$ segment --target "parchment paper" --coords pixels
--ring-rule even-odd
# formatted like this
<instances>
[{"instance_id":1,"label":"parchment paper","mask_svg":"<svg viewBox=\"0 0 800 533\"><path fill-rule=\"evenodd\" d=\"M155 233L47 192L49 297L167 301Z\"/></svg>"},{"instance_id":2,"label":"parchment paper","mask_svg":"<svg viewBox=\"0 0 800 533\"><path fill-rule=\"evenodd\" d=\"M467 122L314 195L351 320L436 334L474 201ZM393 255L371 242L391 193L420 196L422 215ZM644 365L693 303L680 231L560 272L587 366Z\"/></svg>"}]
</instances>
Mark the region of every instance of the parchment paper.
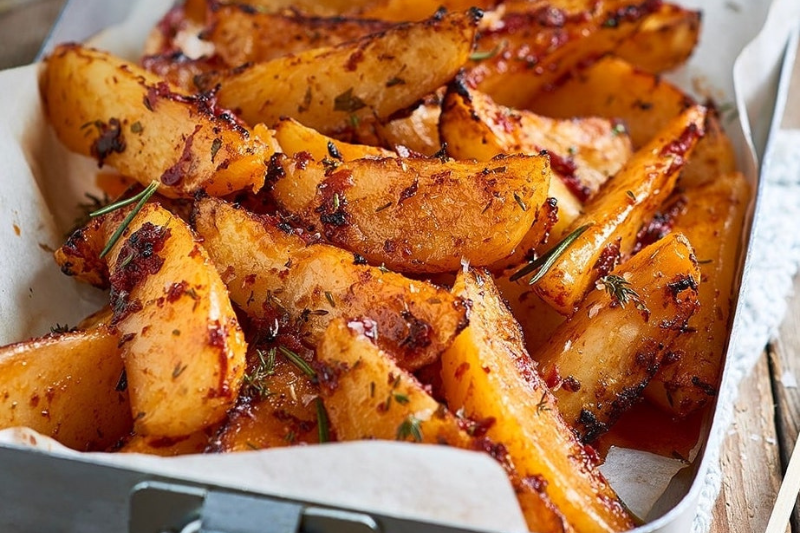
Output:
<instances>
[{"instance_id":1,"label":"parchment paper","mask_svg":"<svg viewBox=\"0 0 800 533\"><path fill-rule=\"evenodd\" d=\"M392 443L369 442L273 450L223 456L200 456L168 459L131 455L92 454L94 459L155 472L348 507L496 531L521 531L526 528L502 469L484 455L449 449ZM0 343L8 343L44 333L55 323L73 323L98 308L106 296L64 277L53 263L50 250L60 245L85 191L92 191L97 164L63 149L43 120L36 83L36 65L0 73L0 169L4 186L0 195L0 273ZM717 103L734 102L732 68L734 59L764 24L770 3L757 0L690 0L683 4L704 9L705 26L701 45L689 65L670 78L699 97L713 96ZM678 461L620 449L611 451L603 470L616 490L637 515L654 519L679 502L686 495L692 475L675 475L686 466ZM169 6L163 0L142 0L123 28L100 35L95 44L126 57L136 58L147 30ZM726 124L750 180L755 183L757 166L747 148L752 141L734 116ZM742 94L766 95L773 79L747 78ZM11 430L0 433L0 442L26 444L25 432ZM37 442L54 453L74 453L41 436ZM722 444L720 422L714 429L708 447L717 452ZM726 402L731 402L741 376L726 381ZM796 0L776 0L775 4L790 12ZM767 63L776 64L776 45L768 48ZM337 465L332 469L309 468L309 464ZM743 118L751 100L740 101ZM784 38L776 31L775 42Z\"/></svg>"}]
</instances>

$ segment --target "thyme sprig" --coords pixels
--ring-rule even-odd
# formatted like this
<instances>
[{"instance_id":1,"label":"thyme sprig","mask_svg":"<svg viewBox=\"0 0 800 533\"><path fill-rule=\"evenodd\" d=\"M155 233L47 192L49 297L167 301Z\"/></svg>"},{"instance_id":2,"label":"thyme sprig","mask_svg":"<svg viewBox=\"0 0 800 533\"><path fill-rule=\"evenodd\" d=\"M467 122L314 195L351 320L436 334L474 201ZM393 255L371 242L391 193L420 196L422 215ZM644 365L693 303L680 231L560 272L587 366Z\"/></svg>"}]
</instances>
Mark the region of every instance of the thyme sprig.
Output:
<instances>
[{"instance_id":1,"label":"thyme sprig","mask_svg":"<svg viewBox=\"0 0 800 533\"><path fill-rule=\"evenodd\" d=\"M610 274L599 279L595 285L600 289L605 289L613 299L623 307L630 301L640 302L640 295L630 286L630 282L618 275Z\"/></svg>"},{"instance_id":2,"label":"thyme sprig","mask_svg":"<svg viewBox=\"0 0 800 533\"><path fill-rule=\"evenodd\" d=\"M262 400L269 396L270 392L266 383L264 382L266 378L273 375L275 371L275 364L276 350L273 348L266 353L262 350L256 350L258 361L252 371L244 375L244 382L248 390L256 395Z\"/></svg>"},{"instance_id":3,"label":"thyme sprig","mask_svg":"<svg viewBox=\"0 0 800 533\"><path fill-rule=\"evenodd\" d=\"M576 229L568 235L560 242L546 253L536 259L531 261L510 277L510 281L515 281L529 274L534 273L528 283L530 285L537 283L549 270L561 255L568 249L571 244L591 226L591 224L587 224Z\"/></svg>"},{"instance_id":4,"label":"thyme sprig","mask_svg":"<svg viewBox=\"0 0 800 533\"><path fill-rule=\"evenodd\" d=\"M106 256L117 242L133 219L140 211L154 193L158 190L159 183L154 180L148 187L138 194L132 197L109 205L90 214L91 218L109 213L126 206L132 203L137 202L135 207L125 218L113 234L98 257L102 258Z\"/></svg>"},{"instance_id":5,"label":"thyme sprig","mask_svg":"<svg viewBox=\"0 0 800 533\"><path fill-rule=\"evenodd\" d=\"M401 441L406 440L410 437L417 442L421 442L423 439L422 431L420 426L421 421L412 415L410 415L403 420L397 429L396 435L396 439Z\"/></svg>"}]
</instances>

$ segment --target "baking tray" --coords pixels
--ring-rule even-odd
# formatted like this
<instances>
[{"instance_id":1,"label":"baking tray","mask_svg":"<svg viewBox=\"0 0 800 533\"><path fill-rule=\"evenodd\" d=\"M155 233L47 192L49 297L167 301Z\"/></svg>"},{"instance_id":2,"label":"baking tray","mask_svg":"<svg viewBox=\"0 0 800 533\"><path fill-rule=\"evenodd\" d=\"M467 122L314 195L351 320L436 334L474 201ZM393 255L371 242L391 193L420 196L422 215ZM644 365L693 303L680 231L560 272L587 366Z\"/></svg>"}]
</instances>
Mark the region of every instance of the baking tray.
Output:
<instances>
[{"instance_id":1,"label":"baking tray","mask_svg":"<svg viewBox=\"0 0 800 533\"><path fill-rule=\"evenodd\" d=\"M358 506L327 506L316 501L283 497L275 493L242 489L241 484L199 482L190 476L160 475L154 471L104 463L93 456L72 455L63 456L19 445L0 444L0 467L5 472L0 478L0 501L4 502L0 517L0 532L78 531L87 532L129 531L135 533L198 531L235 533L304 531L311 532L370 531L439 533L468 530L463 528L417 520L391 513L359 510ZM721 448L721 438L709 442L709 433L721 434L718 427L722 422L716 404L708 417L714 417L713 424L706 424L702 440L704 444L693 464L674 478L653 514L659 517L636 529L635 533L673 533L690 531L705 477L714 454L706 453L706 446ZM48 52L55 44L66 41L84 41L101 30L126 19L135 3L122 0L71 0L65 6L40 55ZM739 141L742 168L758 169L755 154ZM747 219L745 255L749 253L749 242L755 205ZM733 332L740 327L741 301L734 312ZM723 385L729 378L727 364L723 376ZM767 89L775 94L774 84ZM745 268L740 268L739 283ZM135 42L140 36L127 37Z\"/></svg>"}]
</instances>

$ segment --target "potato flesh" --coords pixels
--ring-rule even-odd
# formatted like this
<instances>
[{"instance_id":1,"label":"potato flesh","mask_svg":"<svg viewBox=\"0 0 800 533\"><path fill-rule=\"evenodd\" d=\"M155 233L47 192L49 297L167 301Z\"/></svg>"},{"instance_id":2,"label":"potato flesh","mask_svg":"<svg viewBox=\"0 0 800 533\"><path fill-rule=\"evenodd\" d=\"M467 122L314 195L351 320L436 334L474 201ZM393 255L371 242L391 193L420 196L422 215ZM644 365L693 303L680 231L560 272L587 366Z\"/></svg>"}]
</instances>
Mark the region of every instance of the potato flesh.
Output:
<instances>
[{"instance_id":1,"label":"potato flesh","mask_svg":"<svg viewBox=\"0 0 800 533\"><path fill-rule=\"evenodd\" d=\"M220 114L214 115L210 101L188 97L153 74L108 54L73 44L59 46L47 59L40 81L40 88L47 116L57 135L67 148L81 154L98 158L101 164L107 163L146 186L159 179L159 193L169 197L191 197L197 190L219 196L248 188L256 190L263 185L265 162L276 149L276 145L253 138L248 130Z\"/></svg>"},{"instance_id":2,"label":"potato flesh","mask_svg":"<svg viewBox=\"0 0 800 533\"><path fill-rule=\"evenodd\" d=\"M184 222L159 206L148 203L131 221L123 237L113 247L107 257L111 276L113 321L120 335L131 400L131 407L137 434L170 437L186 436L220 421L236 399L244 372L246 344L223 283L208 256ZM128 210L113 211L106 219L103 228L108 239L117 228Z\"/></svg>"},{"instance_id":3,"label":"potato flesh","mask_svg":"<svg viewBox=\"0 0 800 533\"><path fill-rule=\"evenodd\" d=\"M449 14L442 18L414 24L397 26L382 33L336 47L313 50L236 70L218 79L212 77L208 86L220 83L219 99L223 106L239 109L243 118L251 124L262 122L272 124L283 116L289 116L323 133L342 131L352 127L353 122L373 117L385 118L397 111L406 108L447 82L466 61L471 49L477 20L474 12ZM426 69L414 68L424 62Z\"/></svg>"},{"instance_id":4,"label":"potato flesh","mask_svg":"<svg viewBox=\"0 0 800 533\"><path fill-rule=\"evenodd\" d=\"M272 193L278 204L324 235L330 242L364 256L373 264L385 264L389 269L419 274L457 271L463 259L474 265L487 265L510 255L536 219L545 201L551 176L547 159L541 156L507 156L483 163L390 158L344 162L331 171L323 164L309 161L304 157L282 159L283 178L275 183Z\"/></svg>"},{"instance_id":5,"label":"potato flesh","mask_svg":"<svg viewBox=\"0 0 800 533\"><path fill-rule=\"evenodd\" d=\"M275 138L280 145L284 153L291 156L303 152L309 153L314 160L321 161L326 158L334 159L330 152L329 143L333 145L344 161L367 158L391 157L395 153L381 148L372 146L346 143L324 135L311 128L309 128L290 118L283 118L275 127Z\"/></svg>"},{"instance_id":6,"label":"potato flesh","mask_svg":"<svg viewBox=\"0 0 800 533\"><path fill-rule=\"evenodd\" d=\"M677 362L662 368L645 391L646 398L676 416L684 417L706 405L716 394L725 346L727 342L732 302L732 289L740 245L739 237L750 195L749 186L741 174L735 173L720 177L699 187L685 191L689 208L677 217L672 231L682 232L692 243L700 265L701 279L698 290L700 309L689 322L692 332L679 337L671 347L671 352L678 357Z\"/></svg>"},{"instance_id":7,"label":"potato flesh","mask_svg":"<svg viewBox=\"0 0 800 533\"><path fill-rule=\"evenodd\" d=\"M263 317L270 313L282 313L300 324L302 338L311 346L315 346L329 323L337 317L368 317L378 324L380 346L394 354L402 368L416 369L435 360L467 322L464 302L444 290L422 281L415 281L383 269L369 266L351 253L323 244L307 246L298 236L288 234L271 224L221 201L206 199L199 202L196 217L197 228L211 257L223 272L232 300L252 317Z\"/></svg>"},{"instance_id":8,"label":"potato flesh","mask_svg":"<svg viewBox=\"0 0 800 533\"><path fill-rule=\"evenodd\" d=\"M488 429L487 437L504 445L516 470L522 478L541 480L540 489L557 507L571 527L578 531L625 531L634 525L612 490L591 463L584 450L558 412L556 401L537 372L536 366L524 348L519 326L503 304L489 274L482 270L459 274L452 292L472 301L471 322L442 356L442 372L443 392L450 408L454 410L463 408L470 418L482 420L492 417L496 420Z\"/></svg>"},{"instance_id":9,"label":"potato flesh","mask_svg":"<svg viewBox=\"0 0 800 533\"><path fill-rule=\"evenodd\" d=\"M323 380L320 389L330 421L340 441L370 439L415 441L430 444L446 444L469 449L469 437L460 429L454 416L431 397L414 377L397 366L389 355L381 350L364 332L365 328L369 332L375 323L369 320L348 322L339 317L326 328L317 349L317 358L327 369L324 373L333 377L327 381Z\"/></svg>"},{"instance_id":10,"label":"potato flesh","mask_svg":"<svg viewBox=\"0 0 800 533\"><path fill-rule=\"evenodd\" d=\"M569 316L595 281L602 273L603 253L628 254L633 248L637 234L643 222L653 215L673 189L679 174L699 138L703 135L706 110L699 105L688 109L673 121L650 143L638 151L619 173L585 207L585 213L577 218L568 229L569 233L580 227L589 226L556 261L536 285L537 294L565 316Z\"/></svg>"},{"instance_id":11,"label":"potato flesh","mask_svg":"<svg viewBox=\"0 0 800 533\"><path fill-rule=\"evenodd\" d=\"M103 325L83 331L47 336L0 348L0 428L26 426L67 446L80 451L97 451L109 447L131 430L132 422L127 390L117 390L123 371L123 363L117 345L119 337Z\"/></svg>"},{"instance_id":12,"label":"potato flesh","mask_svg":"<svg viewBox=\"0 0 800 533\"><path fill-rule=\"evenodd\" d=\"M656 372L672 344L685 329L688 321L697 308L697 283L701 276L691 246L684 235L674 233L650 245L611 273L626 280L638 296L630 296L625 303L600 283L589 293L574 315L558 328L546 343L532 356L539 362L542 374L553 390L563 417L589 443L611 426L623 412L639 399L644 388Z\"/></svg>"},{"instance_id":13,"label":"potato flesh","mask_svg":"<svg viewBox=\"0 0 800 533\"><path fill-rule=\"evenodd\" d=\"M543 92L529 102L527 107L533 111L560 118L589 115L621 119L627 126L634 148L642 147L658 135L659 131L694 102L688 95L659 77L638 70L623 60L607 56L587 68L579 70L571 77L551 91ZM699 142L682 175L681 181L688 186L698 185L704 181L736 170L735 155L730 141L724 133L716 116L709 115L706 121L704 138Z\"/></svg>"}]
</instances>

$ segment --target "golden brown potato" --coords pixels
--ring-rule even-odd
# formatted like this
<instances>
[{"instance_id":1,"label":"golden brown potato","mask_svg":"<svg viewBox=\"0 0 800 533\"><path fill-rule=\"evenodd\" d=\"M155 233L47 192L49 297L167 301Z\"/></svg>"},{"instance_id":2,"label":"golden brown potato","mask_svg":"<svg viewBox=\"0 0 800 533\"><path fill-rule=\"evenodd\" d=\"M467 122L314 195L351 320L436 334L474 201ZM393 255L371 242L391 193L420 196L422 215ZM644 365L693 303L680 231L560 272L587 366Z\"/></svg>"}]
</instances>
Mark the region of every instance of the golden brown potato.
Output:
<instances>
[{"instance_id":1,"label":"golden brown potato","mask_svg":"<svg viewBox=\"0 0 800 533\"><path fill-rule=\"evenodd\" d=\"M419 368L435 360L467 322L465 302L424 281L414 281L384 269L368 266L363 257L323 244L307 245L300 236L285 232L284 225L265 217L258 217L218 200L204 199L198 203L196 217L197 232L204 238L204 245L220 270L229 288L231 300L253 317L287 316L292 323L297 323L304 343L314 347L330 321L338 317L366 317L376 321L380 332L379 346L397 357L399 366L408 369Z\"/></svg>"},{"instance_id":2,"label":"golden brown potato","mask_svg":"<svg viewBox=\"0 0 800 533\"><path fill-rule=\"evenodd\" d=\"M377 0L365 3L365 7L352 11L362 17L398 22L413 21L419 21L433 16L442 8L449 12L466 10L472 8L478 8L485 9L495 4L497 0Z\"/></svg>"},{"instance_id":3,"label":"golden brown potato","mask_svg":"<svg viewBox=\"0 0 800 533\"><path fill-rule=\"evenodd\" d=\"M675 415L684 417L706 405L716 394L730 321L733 283L738 261L741 231L750 193L746 179L738 172L715 179L697 188L686 190L687 209L676 218L673 231L682 232L692 244L699 262L702 279L699 283L698 296L700 309L689 322L691 332L678 338L670 350L676 362L663 368L645 390L646 398Z\"/></svg>"},{"instance_id":4,"label":"golden brown potato","mask_svg":"<svg viewBox=\"0 0 800 533\"><path fill-rule=\"evenodd\" d=\"M478 51L472 55L468 75L470 84L490 96L500 104L516 108L527 108L542 90L556 83L587 59L597 58L615 49L637 30L646 16L653 12L658 3L647 0L607 0L599 3L583 2L573 3L566 9L535 2L512 2L505 4L505 12L500 19L482 27L478 37Z\"/></svg>"},{"instance_id":5,"label":"golden brown potato","mask_svg":"<svg viewBox=\"0 0 800 533\"><path fill-rule=\"evenodd\" d=\"M195 240L194 234L182 220L155 204L147 204L133 219L107 256L110 274L111 302L114 315L112 323L118 331L128 380L136 434L176 437L186 436L220 421L236 399L244 372L246 344L223 283L204 249ZM106 216L103 227L107 239L117 230L128 210L120 209Z\"/></svg>"},{"instance_id":6,"label":"golden brown potato","mask_svg":"<svg viewBox=\"0 0 800 533\"><path fill-rule=\"evenodd\" d=\"M499 154L519 153L538 154L544 150L548 152L554 174L560 177L574 195L583 202L596 193L602 184L619 171L632 154L630 139L621 124L601 118L552 119L524 110L517 110L496 104L490 97L468 87L460 75L449 86L443 104L439 127L442 141L447 143L447 152L457 159L470 159L487 160Z\"/></svg>"},{"instance_id":7,"label":"golden brown potato","mask_svg":"<svg viewBox=\"0 0 800 533\"><path fill-rule=\"evenodd\" d=\"M199 190L211 195L223 195L247 188L256 190L262 187L266 161L277 148L273 140L256 138L228 112L216 106L213 98L207 95L187 96L158 77L131 63L126 62L111 55L75 44L60 45L47 59L39 82L46 114L58 137L70 150L96 158L101 166L106 163L146 185L158 179L160 194L171 197L190 197Z\"/></svg>"},{"instance_id":8,"label":"golden brown potato","mask_svg":"<svg viewBox=\"0 0 800 533\"><path fill-rule=\"evenodd\" d=\"M377 122L375 126L376 134L380 142L385 146L393 148L402 146L413 152L427 156L432 156L441 150L441 142L438 129L441 106L439 98L435 96L427 98L407 116L401 117L393 117L387 122Z\"/></svg>"},{"instance_id":9,"label":"golden brown potato","mask_svg":"<svg viewBox=\"0 0 800 533\"><path fill-rule=\"evenodd\" d=\"M554 117L567 118L578 116L598 116L621 119L625 124L636 150L649 142L672 120L694 104L694 100L674 86L658 77L636 69L621 59L606 57L586 68L578 71L552 90L541 93L527 104L531 110ZM736 170L735 155L730 141L724 133L716 116L709 114L706 121L704 138L699 142L683 173L682 182L688 187Z\"/></svg>"},{"instance_id":10,"label":"golden brown potato","mask_svg":"<svg viewBox=\"0 0 800 533\"><path fill-rule=\"evenodd\" d=\"M542 374L558 400L558 407L564 418L589 443L609 428L621 414L641 398L642 391L656 372L675 339L686 330L688 320L697 308L697 284L700 278L700 272L690 244L682 234L673 233L643 250L599 280L572 317L562 324L533 356L539 363Z\"/></svg>"},{"instance_id":11,"label":"golden brown potato","mask_svg":"<svg viewBox=\"0 0 800 533\"><path fill-rule=\"evenodd\" d=\"M303 152L309 153L314 160L321 161L326 158L335 159L335 155L339 155L342 160L347 161L357 159L391 157L394 153L379 147L346 143L326 136L313 129L304 126L292 118L283 118L275 126L274 135L283 152L291 156ZM335 154L331 154L329 143L333 144Z\"/></svg>"},{"instance_id":12,"label":"golden brown potato","mask_svg":"<svg viewBox=\"0 0 800 533\"><path fill-rule=\"evenodd\" d=\"M21 426L28 427L58 441L65 446L82 451L94 451L106 449L131 430L132 424L128 394L121 380L123 373L123 362L117 346L119 337L104 325L87 330L54 334L0 348L0 429Z\"/></svg>"},{"instance_id":13,"label":"golden brown potato","mask_svg":"<svg viewBox=\"0 0 800 533\"><path fill-rule=\"evenodd\" d=\"M624 531L633 527L633 522L560 415L556 401L537 371L536 366L524 348L519 326L503 303L488 272L479 270L459 274L452 292L472 302L471 323L442 355L442 382L444 395L451 410L463 409L467 416L476 420L491 420L486 433L489 438L504 445L512 464L523 479L537 480L537 489L556 505L569 525L577 531Z\"/></svg>"},{"instance_id":14,"label":"golden brown potato","mask_svg":"<svg viewBox=\"0 0 800 533\"><path fill-rule=\"evenodd\" d=\"M585 207L585 213L578 217L569 228L570 232L584 226L589 226L556 261L535 285L537 294L565 316L570 315L597 278L607 274L620 256L630 253L635 243L637 233L644 221L653 215L673 189L680 172L698 140L703 135L706 112L700 105L688 109L673 121L650 143L638 151L619 173Z\"/></svg>"},{"instance_id":15,"label":"golden brown potato","mask_svg":"<svg viewBox=\"0 0 800 533\"><path fill-rule=\"evenodd\" d=\"M547 158L542 156L500 156L485 163L444 161L438 159L400 158L366 159L346 162L326 161L320 163L309 160L307 152L292 157L274 158L270 164L278 166L270 172L279 176L271 194L282 208L300 217L310 230L321 232L329 242L362 255L372 264L384 264L391 269L402 272L421 273L451 272L457 270L464 259L475 265L489 265L511 254L533 223L545 202L550 180L550 170Z\"/></svg>"},{"instance_id":16,"label":"golden brown potato","mask_svg":"<svg viewBox=\"0 0 800 533\"><path fill-rule=\"evenodd\" d=\"M379 336L377 323L369 319L355 319L348 321L339 317L327 327L317 347L317 357L323 369L320 391L332 425L340 441L370 439L395 440L447 445L469 448L469 437L460 427L454 415L436 401L414 377L397 366L391 356L378 347L374 337Z\"/></svg>"},{"instance_id":17,"label":"golden brown potato","mask_svg":"<svg viewBox=\"0 0 800 533\"><path fill-rule=\"evenodd\" d=\"M121 453L137 453L167 457L202 453L206 451L210 439L213 434L213 426L196 432L190 435L181 437L167 437L132 435L119 447L112 450Z\"/></svg>"},{"instance_id":18,"label":"golden brown potato","mask_svg":"<svg viewBox=\"0 0 800 533\"><path fill-rule=\"evenodd\" d=\"M653 74L658 74L682 65L691 55L699 40L701 23L701 12L682 8L676 5L665 3L660 6L657 11L646 17L639 29L615 50L614 54L640 69Z\"/></svg>"},{"instance_id":19,"label":"golden brown potato","mask_svg":"<svg viewBox=\"0 0 800 533\"><path fill-rule=\"evenodd\" d=\"M333 46L388 29L392 25L384 21L336 17L314 17L293 12L287 13L270 13L257 10L245 4L217 4L212 7L208 25L211 29L204 34L205 39L214 45L215 51L227 65L234 67L250 62L263 62L310 49Z\"/></svg>"},{"instance_id":20,"label":"golden brown potato","mask_svg":"<svg viewBox=\"0 0 800 533\"><path fill-rule=\"evenodd\" d=\"M335 47L312 50L295 55L239 68L220 76L209 76L202 85L210 88L220 83L219 101L224 106L238 109L245 120L252 124L259 123L274 124L281 116L289 116L323 133L339 132L353 127L354 122L371 117L386 118L397 111L407 108L448 81L466 61L471 49L480 12L472 11L436 17L425 22L399 25L381 33ZM426 68L417 68L424 63Z\"/></svg>"},{"instance_id":21,"label":"golden brown potato","mask_svg":"<svg viewBox=\"0 0 800 533\"><path fill-rule=\"evenodd\" d=\"M229 412L227 418L212 440L209 451L216 452L242 451L287 446L297 444L314 444L320 442L316 399L319 394L319 387L305 374L289 361L277 347L252 353L251 362L246 373L243 388L237 407Z\"/></svg>"},{"instance_id":22,"label":"golden brown potato","mask_svg":"<svg viewBox=\"0 0 800 533\"><path fill-rule=\"evenodd\" d=\"M70 235L65 243L55 251L54 256L56 262L60 267L62 272L69 276L73 276L78 280L106 290L109 286L108 277L108 267L105 261L99 257L105 245L105 236L103 232L103 222L101 218L92 218L86 226L77 229Z\"/></svg>"}]
</instances>

